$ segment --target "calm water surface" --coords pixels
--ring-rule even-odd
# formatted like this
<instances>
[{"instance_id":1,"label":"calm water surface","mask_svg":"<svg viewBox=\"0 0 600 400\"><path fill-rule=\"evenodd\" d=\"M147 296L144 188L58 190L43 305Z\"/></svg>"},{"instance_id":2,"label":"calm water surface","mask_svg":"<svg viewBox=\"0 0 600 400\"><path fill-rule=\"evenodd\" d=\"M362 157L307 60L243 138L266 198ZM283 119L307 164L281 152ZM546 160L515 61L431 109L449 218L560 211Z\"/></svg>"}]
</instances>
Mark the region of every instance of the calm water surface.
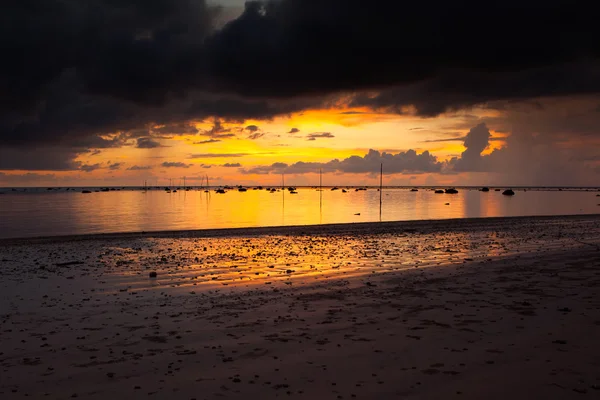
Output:
<instances>
[{"instance_id":1,"label":"calm water surface","mask_svg":"<svg viewBox=\"0 0 600 400\"><path fill-rule=\"evenodd\" d=\"M578 191L517 191L515 196L509 197L495 191L485 192L463 189L457 194L437 194L424 188L414 193L407 189L384 189L381 216L379 205L379 192L375 189L348 192L300 188L297 195L282 192L270 193L265 190L229 191L225 194L192 190L170 193L160 190L149 191L131 190L90 193L39 190L24 192L5 191L0 197L0 238L7 238L77 234L244 227L320 224L380 221L417 220L476 217L592 214L600 212L598 192Z\"/></svg>"}]
</instances>

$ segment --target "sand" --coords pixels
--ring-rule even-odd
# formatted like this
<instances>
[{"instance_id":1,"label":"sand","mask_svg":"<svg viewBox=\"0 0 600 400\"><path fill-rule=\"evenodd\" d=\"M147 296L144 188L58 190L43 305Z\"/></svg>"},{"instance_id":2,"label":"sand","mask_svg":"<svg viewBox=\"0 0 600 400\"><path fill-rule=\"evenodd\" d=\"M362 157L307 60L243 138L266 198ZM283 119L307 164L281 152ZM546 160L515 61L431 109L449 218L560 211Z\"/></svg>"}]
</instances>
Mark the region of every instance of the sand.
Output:
<instances>
[{"instance_id":1,"label":"sand","mask_svg":"<svg viewBox=\"0 0 600 400\"><path fill-rule=\"evenodd\" d=\"M600 391L600 216L487 219L190 232L113 235L0 241L0 398L170 399L269 398L360 399L547 399L594 398Z\"/></svg>"}]
</instances>

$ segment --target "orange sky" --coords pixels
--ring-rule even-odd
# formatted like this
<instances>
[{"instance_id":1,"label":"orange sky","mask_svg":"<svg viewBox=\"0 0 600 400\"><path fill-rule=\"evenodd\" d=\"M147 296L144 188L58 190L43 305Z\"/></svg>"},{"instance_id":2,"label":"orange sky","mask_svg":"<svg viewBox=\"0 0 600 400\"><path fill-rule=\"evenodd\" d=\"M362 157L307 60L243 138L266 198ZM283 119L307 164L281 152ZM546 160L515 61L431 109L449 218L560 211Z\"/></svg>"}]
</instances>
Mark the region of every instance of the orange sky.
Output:
<instances>
[{"instance_id":1,"label":"orange sky","mask_svg":"<svg viewBox=\"0 0 600 400\"><path fill-rule=\"evenodd\" d=\"M428 150L442 162L465 151L462 141L438 141L442 139L461 138L468 132L468 128L456 129L457 125L473 119L473 113L457 113L449 117L425 118L374 112L367 109L331 110L314 110L274 119L270 121L246 121L242 124L221 122L224 137L212 142L202 143L212 138L204 133L212 128L214 121L205 121L195 124L201 133L194 135L165 135L154 139L161 143L159 148L135 148L135 140L122 147L95 151L80 155L76 161L96 168L90 171L36 171L37 175L49 174L35 181L39 185L69 186L140 185L146 180L153 185L167 185L171 178L177 185L185 176L191 185L199 183L207 175L213 185L257 184L270 185L279 184L281 176L269 175L244 174L239 170L279 162L291 164L297 162L327 162L333 159L342 159L354 155L363 156L371 149L393 153L414 149L419 153ZM457 181L457 175L441 176L437 174L419 174L405 173L385 177L388 184L443 184ZM377 177L367 174L353 174L325 173L325 185L377 184ZM316 174L287 175L286 183L297 185L314 185L319 182ZM477 109L477 117L483 120L498 113ZM490 152L505 142L495 140L485 152ZM162 167L162 163L182 163L179 167ZM6 171L4 175L23 174L27 171ZM244 129L252 124L259 128L254 132ZM506 134L492 132L493 137L503 138ZM19 186L29 186L31 182L26 181ZM315 140L309 140L311 134L316 134ZM227 168L225 164L241 165ZM252 133L257 134L255 139L250 138ZM295 128L298 132L290 133Z\"/></svg>"}]
</instances>

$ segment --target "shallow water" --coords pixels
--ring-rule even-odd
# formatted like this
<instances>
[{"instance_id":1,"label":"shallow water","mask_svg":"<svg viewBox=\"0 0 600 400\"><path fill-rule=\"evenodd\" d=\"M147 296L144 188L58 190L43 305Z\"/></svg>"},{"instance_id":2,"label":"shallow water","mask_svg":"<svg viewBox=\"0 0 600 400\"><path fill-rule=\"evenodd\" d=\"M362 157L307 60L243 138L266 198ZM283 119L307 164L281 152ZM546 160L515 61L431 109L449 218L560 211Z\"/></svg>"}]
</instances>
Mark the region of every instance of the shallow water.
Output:
<instances>
[{"instance_id":1,"label":"shallow water","mask_svg":"<svg viewBox=\"0 0 600 400\"><path fill-rule=\"evenodd\" d=\"M6 191L0 198L0 238L7 238L77 234L247 227L410 220L511 216L592 214L600 212L600 199L595 191L563 191L517 190L515 196L509 197L493 190L489 192L465 189L460 189L458 194L437 194L425 188L413 193L408 189L383 189L381 213L379 205L380 195L377 189L349 192L300 188L297 195L282 191L269 194L266 190L230 191L224 194L194 190L168 193L162 190L126 190L83 194L79 191L48 191L44 190Z\"/></svg>"}]
</instances>

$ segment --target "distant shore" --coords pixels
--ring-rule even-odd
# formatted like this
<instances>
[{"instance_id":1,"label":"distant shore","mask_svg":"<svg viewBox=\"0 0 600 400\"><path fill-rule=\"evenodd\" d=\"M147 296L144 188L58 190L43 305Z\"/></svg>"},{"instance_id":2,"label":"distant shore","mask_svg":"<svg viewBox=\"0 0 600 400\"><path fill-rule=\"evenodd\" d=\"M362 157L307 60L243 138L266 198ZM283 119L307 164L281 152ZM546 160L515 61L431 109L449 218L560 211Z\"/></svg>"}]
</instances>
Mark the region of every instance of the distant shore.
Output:
<instances>
[{"instance_id":1,"label":"distant shore","mask_svg":"<svg viewBox=\"0 0 600 400\"><path fill-rule=\"evenodd\" d=\"M0 245L24 245L48 243L56 243L72 241L137 239L142 238L195 238L257 236L264 235L293 235L348 234L352 233L363 234L380 234L410 230L417 230L424 233L430 233L438 231L455 231L484 228L489 229L509 223L514 224L525 224L530 221L543 222L549 222L587 220L600 221L600 214L587 214L583 215L502 217L465 218L430 220L391 221L309 225L235 228L205 229L140 232L126 232L36 237L14 238L0 238Z\"/></svg>"}]
</instances>

